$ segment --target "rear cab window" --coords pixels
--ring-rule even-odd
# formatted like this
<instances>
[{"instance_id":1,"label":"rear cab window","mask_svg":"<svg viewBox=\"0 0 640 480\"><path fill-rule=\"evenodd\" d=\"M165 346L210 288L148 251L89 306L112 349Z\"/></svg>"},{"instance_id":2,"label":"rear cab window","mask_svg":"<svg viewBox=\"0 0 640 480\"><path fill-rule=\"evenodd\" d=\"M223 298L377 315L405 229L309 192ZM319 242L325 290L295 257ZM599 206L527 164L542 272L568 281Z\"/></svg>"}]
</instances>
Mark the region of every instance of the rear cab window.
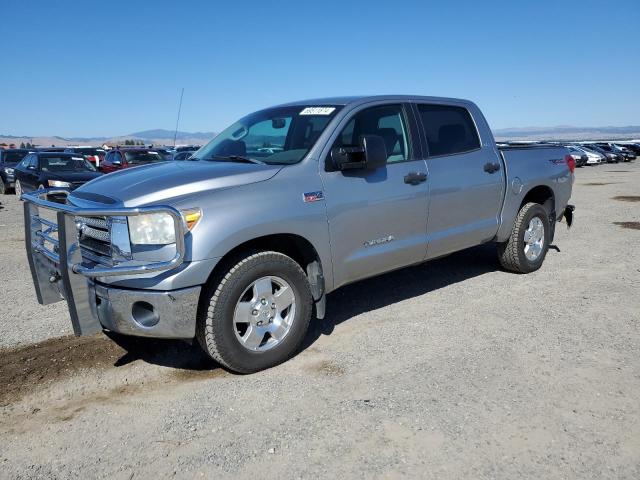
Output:
<instances>
[{"instance_id":1,"label":"rear cab window","mask_svg":"<svg viewBox=\"0 0 640 480\"><path fill-rule=\"evenodd\" d=\"M133 165L151 163L160 162L166 160L158 152L154 151L138 151L136 152L124 152L127 163Z\"/></svg>"},{"instance_id":2,"label":"rear cab window","mask_svg":"<svg viewBox=\"0 0 640 480\"><path fill-rule=\"evenodd\" d=\"M416 104L427 142L429 157L459 154L479 149L481 144L475 124L467 108L456 106L428 104Z\"/></svg>"}]
</instances>

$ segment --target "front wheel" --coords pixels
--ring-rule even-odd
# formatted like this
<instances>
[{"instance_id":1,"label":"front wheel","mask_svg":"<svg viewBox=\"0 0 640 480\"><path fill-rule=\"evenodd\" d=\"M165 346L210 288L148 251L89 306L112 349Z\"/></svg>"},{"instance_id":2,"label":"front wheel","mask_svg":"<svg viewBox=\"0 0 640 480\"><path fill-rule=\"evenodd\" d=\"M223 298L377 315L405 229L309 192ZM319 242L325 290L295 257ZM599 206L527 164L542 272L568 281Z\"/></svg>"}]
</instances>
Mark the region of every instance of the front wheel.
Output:
<instances>
[{"instance_id":1,"label":"front wheel","mask_svg":"<svg viewBox=\"0 0 640 480\"><path fill-rule=\"evenodd\" d=\"M7 190L3 180L0 177L0 195L2 195L6 194L6 190Z\"/></svg>"},{"instance_id":2,"label":"front wheel","mask_svg":"<svg viewBox=\"0 0 640 480\"><path fill-rule=\"evenodd\" d=\"M15 193L18 198L22 195L23 191L21 183L19 180L16 180L15 185Z\"/></svg>"},{"instance_id":3,"label":"front wheel","mask_svg":"<svg viewBox=\"0 0 640 480\"><path fill-rule=\"evenodd\" d=\"M527 273L532 272L540 268L548 251L551 235L551 228L548 213L542 205L530 202L524 205L520 210L515 220L511 235L507 241L498 244L498 252L501 265L508 270L519 273Z\"/></svg>"},{"instance_id":4,"label":"front wheel","mask_svg":"<svg viewBox=\"0 0 640 480\"><path fill-rule=\"evenodd\" d=\"M204 292L197 327L198 340L203 349L216 361L230 370L240 373L251 373L274 366L288 359L297 351L307 331L312 311L312 297L308 280L300 265L286 255L270 250L247 254L225 271L221 280L215 280Z\"/></svg>"}]
</instances>

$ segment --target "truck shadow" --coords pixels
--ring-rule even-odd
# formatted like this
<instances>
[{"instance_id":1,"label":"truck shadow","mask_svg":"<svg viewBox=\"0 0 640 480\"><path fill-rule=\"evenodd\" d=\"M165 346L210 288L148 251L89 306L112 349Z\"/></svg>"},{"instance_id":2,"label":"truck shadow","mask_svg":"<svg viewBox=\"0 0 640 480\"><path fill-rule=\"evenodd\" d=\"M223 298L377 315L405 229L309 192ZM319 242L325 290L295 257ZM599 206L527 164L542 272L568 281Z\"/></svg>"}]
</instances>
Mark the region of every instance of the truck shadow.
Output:
<instances>
[{"instance_id":1,"label":"truck shadow","mask_svg":"<svg viewBox=\"0 0 640 480\"><path fill-rule=\"evenodd\" d=\"M336 326L358 315L431 292L500 269L494 244L486 244L452 254L446 257L423 264L402 269L343 287L328 296L326 319L313 321L302 346L301 351L307 350L321 335L331 335ZM131 337L108 333L108 336L127 352L114 363L116 367L140 360L149 363L197 373L221 367L202 351L195 341L192 345L183 341L161 340Z\"/></svg>"},{"instance_id":2,"label":"truck shadow","mask_svg":"<svg viewBox=\"0 0 640 480\"><path fill-rule=\"evenodd\" d=\"M303 348L309 347L322 335L330 335L337 325L358 315L431 292L471 278L495 271L501 268L498 262L495 245L485 244L458 252L442 258L418 265L401 269L343 287L328 295L326 317L312 324L304 344Z\"/></svg>"}]
</instances>

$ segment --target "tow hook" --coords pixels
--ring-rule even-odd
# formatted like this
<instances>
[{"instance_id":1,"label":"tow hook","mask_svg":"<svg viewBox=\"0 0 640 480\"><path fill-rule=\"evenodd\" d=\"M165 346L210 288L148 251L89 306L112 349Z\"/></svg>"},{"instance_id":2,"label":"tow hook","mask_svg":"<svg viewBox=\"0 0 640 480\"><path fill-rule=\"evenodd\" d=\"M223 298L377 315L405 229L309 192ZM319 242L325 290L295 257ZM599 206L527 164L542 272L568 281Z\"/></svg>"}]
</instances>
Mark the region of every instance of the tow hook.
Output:
<instances>
[{"instance_id":1,"label":"tow hook","mask_svg":"<svg viewBox=\"0 0 640 480\"><path fill-rule=\"evenodd\" d=\"M575 205L567 205L564 210L563 215L563 216L566 220L567 225L567 229L571 227L573 223L573 213L575 209Z\"/></svg>"}]
</instances>

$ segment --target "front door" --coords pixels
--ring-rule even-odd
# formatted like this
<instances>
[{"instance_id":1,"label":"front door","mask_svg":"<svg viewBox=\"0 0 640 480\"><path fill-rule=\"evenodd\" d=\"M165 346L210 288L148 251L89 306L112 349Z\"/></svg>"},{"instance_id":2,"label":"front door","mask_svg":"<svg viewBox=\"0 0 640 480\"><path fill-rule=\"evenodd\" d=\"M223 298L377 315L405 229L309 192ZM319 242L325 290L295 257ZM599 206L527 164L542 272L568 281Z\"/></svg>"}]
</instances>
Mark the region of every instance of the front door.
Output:
<instances>
[{"instance_id":1,"label":"front door","mask_svg":"<svg viewBox=\"0 0 640 480\"><path fill-rule=\"evenodd\" d=\"M23 191L32 191L38 189L39 167L38 156L32 154L28 157L22 181L22 185Z\"/></svg>"},{"instance_id":2,"label":"front door","mask_svg":"<svg viewBox=\"0 0 640 480\"><path fill-rule=\"evenodd\" d=\"M427 198L426 164L424 160L419 159L409 131L408 111L401 103L371 107L361 110L343 122L333 146L357 146L361 135L378 135L384 139L388 156L386 166L373 170L326 171L321 166L321 172L328 215L334 271L335 287L369 276L422 261L426 253ZM332 164L329 156L326 160L330 168Z\"/></svg>"}]
</instances>

